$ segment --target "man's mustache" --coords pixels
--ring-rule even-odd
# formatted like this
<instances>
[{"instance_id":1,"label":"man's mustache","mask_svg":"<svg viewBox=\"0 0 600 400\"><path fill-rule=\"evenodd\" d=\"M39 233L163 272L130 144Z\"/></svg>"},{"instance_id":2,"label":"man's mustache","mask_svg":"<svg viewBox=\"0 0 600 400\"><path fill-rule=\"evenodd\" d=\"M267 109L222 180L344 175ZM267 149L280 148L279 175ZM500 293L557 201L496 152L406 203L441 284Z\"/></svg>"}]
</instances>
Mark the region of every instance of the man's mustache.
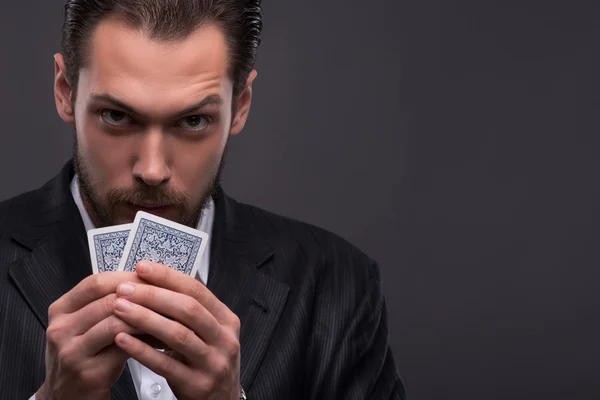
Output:
<instances>
[{"instance_id":1,"label":"man's mustache","mask_svg":"<svg viewBox=\"0 0 600 400\"><path fill-rule=\"evenodd\" d=\"M113 204L124 203L129 203L137 205L157 207L168 206L184 206L189 203L189 197L187 194L164 187L139 186L131 189L127 188L113 189L107 195L109 203Z\"/></svg>"}]
</instances>

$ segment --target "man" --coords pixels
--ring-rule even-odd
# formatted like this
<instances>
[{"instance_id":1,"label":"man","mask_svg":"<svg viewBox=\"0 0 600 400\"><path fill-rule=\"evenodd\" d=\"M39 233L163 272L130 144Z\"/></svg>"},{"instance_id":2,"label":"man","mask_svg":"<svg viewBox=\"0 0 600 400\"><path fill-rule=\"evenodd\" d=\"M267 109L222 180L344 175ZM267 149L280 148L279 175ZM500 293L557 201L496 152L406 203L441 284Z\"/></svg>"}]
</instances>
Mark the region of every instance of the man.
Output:
<instances>
[{"instance_id":1,"label":"man","mask_svg":"<svg viewBox=\"0 0 600 400\"><path fill-rule=\"evenodd\" d=\"M70 0L66 3L62 53L55 56L55 99L59 117L76 128L73 160L43 188L0 203L0 394L7 399L154 399L261 399L402 399L405 394L388 344L387 317L376 263L345 241L325 231L239 203L226 196L218 184L228 138L242 131L250 109L253 83L257 75L253 68L262 26L260 0ZM92 275L85 230L131 222L140 209L210 233L210 246L196 277L190 277L158 264L139 262L136 272L114 272Z\"/></svg>"}]
</instances>

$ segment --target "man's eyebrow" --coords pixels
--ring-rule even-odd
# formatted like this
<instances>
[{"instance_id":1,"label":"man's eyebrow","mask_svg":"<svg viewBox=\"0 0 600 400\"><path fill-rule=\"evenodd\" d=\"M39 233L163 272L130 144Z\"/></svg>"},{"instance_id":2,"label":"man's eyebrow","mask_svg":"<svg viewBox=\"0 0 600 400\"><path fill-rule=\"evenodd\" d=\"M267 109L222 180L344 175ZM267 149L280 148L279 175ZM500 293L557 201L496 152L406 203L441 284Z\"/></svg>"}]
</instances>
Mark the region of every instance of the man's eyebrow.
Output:
<instances>
[{"instance_id":1,"label":"man's eyebrow","mask_svg":"<svg viewBox=\"0 0 600 400\"><path fill-rule=\"evenodd\" d=\"M133 107L118 99L108 94L92 94L90 98L94 101L101 101L111 104L135 117L143 116L143 113L139 112ZM222 105L223 101L219 95L210 95L199 102L177 113L170 118L177 119L183 117L196 111L207 105L211 104Z\"/></svg>"}]
</instances>

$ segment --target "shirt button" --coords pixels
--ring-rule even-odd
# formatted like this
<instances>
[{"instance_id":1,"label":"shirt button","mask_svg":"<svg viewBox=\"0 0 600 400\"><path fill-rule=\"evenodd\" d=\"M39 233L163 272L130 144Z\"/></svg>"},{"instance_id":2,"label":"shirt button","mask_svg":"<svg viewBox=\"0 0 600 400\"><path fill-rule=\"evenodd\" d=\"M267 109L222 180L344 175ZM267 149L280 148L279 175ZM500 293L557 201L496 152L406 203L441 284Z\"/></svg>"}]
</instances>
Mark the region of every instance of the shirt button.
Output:
<instances>
[{"instance_id":1,"label":"shirt button","mask_svg":"<svg viewBox=\"0 0 600 400\"><path fill-rule=\"evenodd\" d=\"M151 391L151 395L154 397L159 397L157 396L161 393L162 389L161 385L159 383L155 383L150 386Z\"/></svg>"}]
</instances>

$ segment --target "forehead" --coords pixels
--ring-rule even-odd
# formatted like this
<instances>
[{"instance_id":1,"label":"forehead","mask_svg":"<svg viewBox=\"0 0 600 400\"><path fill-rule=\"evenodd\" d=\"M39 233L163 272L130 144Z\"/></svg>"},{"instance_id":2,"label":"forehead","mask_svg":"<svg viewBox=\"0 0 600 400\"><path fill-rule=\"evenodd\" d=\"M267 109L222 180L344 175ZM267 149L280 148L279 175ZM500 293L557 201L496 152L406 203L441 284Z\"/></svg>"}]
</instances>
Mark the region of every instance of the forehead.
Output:
<instances>
[{"instance_id":1,"label":"forehead","mask_svg":"<svg viewBox=\"0 0 600 400\"><path fill-rule=\"evenodd\" d=\"M228 72L228 51L224 35L220 28L213 24L203 25L186 38L175 42L163 42L151 39L141 30L132 28L125 22L117 18L111 17L104 20L97 26L90 43L87 63L80 73L80 91L85 91L84 95L99 94L109 94L123 101L151 112L161 110L166 113L181 106L186 107L190 102L209 95L220 95L224 101L231 90L231 83Z\"/></svg>"}]
</instances>

